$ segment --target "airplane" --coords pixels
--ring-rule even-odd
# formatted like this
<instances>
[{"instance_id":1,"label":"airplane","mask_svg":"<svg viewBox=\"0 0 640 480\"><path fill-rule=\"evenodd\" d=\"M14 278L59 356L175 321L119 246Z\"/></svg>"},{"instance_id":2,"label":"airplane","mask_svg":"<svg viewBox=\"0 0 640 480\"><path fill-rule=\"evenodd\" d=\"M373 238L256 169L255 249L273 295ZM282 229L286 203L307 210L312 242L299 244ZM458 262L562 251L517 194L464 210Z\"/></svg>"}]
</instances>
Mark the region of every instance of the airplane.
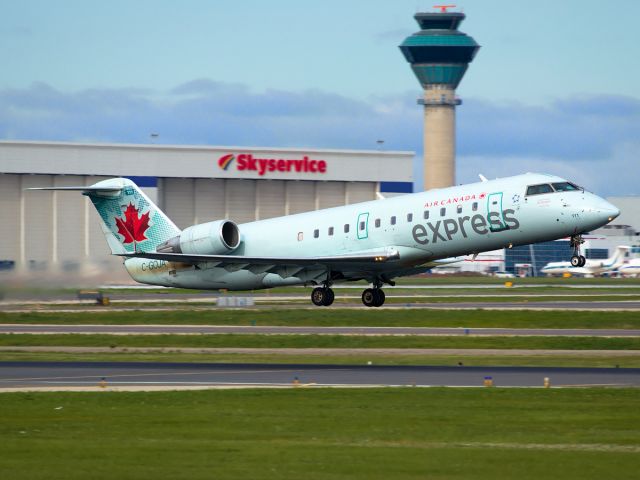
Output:
<instances>
[{"instance_id":1,"label":"airplane","mask_svg":"<svg viewBox=\"0 0 640 480\"><path fill-rule=\"evenodd\" d=\"M572 266L571 262L551 262L544 266L540 271L549 276L558 275L562 275L566 273L577 274L589 276L601 275L604 273L611 272L621 267L624 263L626 252L631 248L628 246L617 246L612 257L606 259L598 260L588 259L582 267L576 267Z\"/></svg>"},{"instance_id":2,"label":"airplane","mask_svg":"<svg viewBox=\"0 0 640 480\"><path fill-rule=\"evenodd\" d=\"M179 229L131 180L124 178L107 179L90 186L32 188L36 190L79 191L90 199L99 213L101 226L112 254L123 257L126 270L135 281L146 284L195 289L250 290L292 285L314 285L310 298L316 306L331 306L335 296L331 287L335 282L364 280L372 285L361 293L364 306L379 307L385 302L384 284L395 285L394 278L423 273L435 266L456 261L456 257L572 236L573 260L579 263L585 258L580 255L581 234L607 224L619 215L619 209L601 198L562 178L551 175L529 173L495 180L480 177L482 182L432 190L390 198L239 224L223 219Z\"/></svg>"},{"instance_id":3,"label":"airplane","mask_svg":"<svg viewBox=\"0 0 640 480\"><path fill-rule=\"evenodd\" d=\"M633 276L637 277L640 276L640 258L636 258L631 260L627 263L619 267L618 270L619 274L623 276Z\"/></svg>"}]
</instances>

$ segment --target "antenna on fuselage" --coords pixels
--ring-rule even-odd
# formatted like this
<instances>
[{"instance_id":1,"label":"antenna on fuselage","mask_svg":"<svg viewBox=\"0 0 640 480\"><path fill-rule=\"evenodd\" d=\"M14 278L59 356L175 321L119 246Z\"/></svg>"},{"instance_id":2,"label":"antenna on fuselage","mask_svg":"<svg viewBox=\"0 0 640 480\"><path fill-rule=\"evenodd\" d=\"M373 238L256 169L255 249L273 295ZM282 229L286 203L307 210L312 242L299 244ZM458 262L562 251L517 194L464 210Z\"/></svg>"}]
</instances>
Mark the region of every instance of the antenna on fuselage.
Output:
<instances>
[{"instance_id":1,"label":"antenna on fuselage","mask_svg":"<svg viewBox=\"0 0 640 480\"><path fill-rule=\"evenodd\" d=\"M488 181L487 179L484 175L480 174L478 174L479 177L482 182L486 182Z\"/></svg>"}]
</instances>

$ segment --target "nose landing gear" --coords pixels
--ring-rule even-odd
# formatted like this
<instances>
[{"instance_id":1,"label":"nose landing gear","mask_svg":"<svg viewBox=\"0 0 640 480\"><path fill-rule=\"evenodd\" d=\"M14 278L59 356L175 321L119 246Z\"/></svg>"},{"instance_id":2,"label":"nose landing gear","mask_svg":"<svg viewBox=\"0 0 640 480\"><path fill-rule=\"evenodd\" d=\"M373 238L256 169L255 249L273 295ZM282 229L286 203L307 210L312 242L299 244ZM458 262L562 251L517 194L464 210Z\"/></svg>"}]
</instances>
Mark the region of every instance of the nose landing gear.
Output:
<instances>
[{"instance_id":1,"label":"nose landing gear","mask_svg":"<svg viewBox=\"0 0 640 480\"><path fill-rule=\"evenodd\" d=\"M586 258L580 254L580 245L585 242L582 238L582 235L572 235L570 239L570 245L573 249L573 255L570 262L573 267L581 267L585 266L586 262Z\"/></svg>"}]
</instances>

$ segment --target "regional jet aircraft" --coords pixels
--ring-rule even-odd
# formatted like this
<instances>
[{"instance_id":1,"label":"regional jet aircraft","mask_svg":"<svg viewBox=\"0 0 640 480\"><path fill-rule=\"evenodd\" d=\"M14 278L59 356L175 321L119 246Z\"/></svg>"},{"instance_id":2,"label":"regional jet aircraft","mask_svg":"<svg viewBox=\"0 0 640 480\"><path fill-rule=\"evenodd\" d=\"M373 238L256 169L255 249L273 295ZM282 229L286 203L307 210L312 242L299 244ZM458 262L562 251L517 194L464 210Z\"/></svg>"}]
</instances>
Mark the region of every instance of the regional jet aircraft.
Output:
<instances>
[{"instance_id":1,"label":"regional jet aircraft","mask_svg":"<svg viewBox=\"0 0 640 480\"><path fill-rule=\"evenodd\" d=\"M629 246L618 246L615 251L613 256L604 260L587 259L585 263L580 267L575 267L570 261L562 262L550 262L541 269L541 272L549 276L560 275L567 273L588 276L593 276L600 275L611 272L618 269L624 264L626 252L631 249Z\"/></svg>"},{"instance_id":2,"label":"regional jet aircraft","mask_svg":"<svg viewBox=\"0 0 640 480\"><path fill-rule=\"evenodd\" d=\"M101 181L91 186L42 188L41 190L77 190L89 197L98 211L105 236L112 253L123 257L125 267L133 279L142 283L182 288L244 290L293 285L314 285L310 300L317 306L328 306L334 302L334 282L364 280L372 284L362 292L363 305L379 307L385 302L383 284L394 285L394 278L422 273L455 257L478 254L482 252L571 236L574 253L572 259L578 265L585 261L580 254L581 234L605 225L619 215L619 210L603 199L559 177L530 173L506 178L464 185L242 224L226 219L196 225L180 230L130 179L118 178Z\"/></svg>"}]
</instances>

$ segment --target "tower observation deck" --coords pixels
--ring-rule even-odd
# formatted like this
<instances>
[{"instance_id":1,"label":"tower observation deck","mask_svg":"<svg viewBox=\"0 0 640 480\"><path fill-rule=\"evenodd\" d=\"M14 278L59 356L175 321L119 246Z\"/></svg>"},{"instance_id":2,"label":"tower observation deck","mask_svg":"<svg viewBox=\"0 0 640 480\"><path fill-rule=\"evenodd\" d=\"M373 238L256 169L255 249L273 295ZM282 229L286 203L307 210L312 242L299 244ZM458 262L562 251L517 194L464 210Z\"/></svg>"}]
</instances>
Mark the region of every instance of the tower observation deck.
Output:
<instances>
[{"instance_id":1,"label":"tower observation deck","mask_svg":"<svg viewBox=\"0 0 640 480\"><path fill-rule=\"evenodd\" d=\"M462 102L455 94L455 90L480 47L473 38L457 30L458 26L466 18L463 13L446 11L446 7L442 7L442 12L426 13L417 13L414 17L422 30L405 39L399 47L424 90L424 95L417 103L424 105L424 184L425 190L455 185L455 107Z\"/></svg>"}]
</instances>

